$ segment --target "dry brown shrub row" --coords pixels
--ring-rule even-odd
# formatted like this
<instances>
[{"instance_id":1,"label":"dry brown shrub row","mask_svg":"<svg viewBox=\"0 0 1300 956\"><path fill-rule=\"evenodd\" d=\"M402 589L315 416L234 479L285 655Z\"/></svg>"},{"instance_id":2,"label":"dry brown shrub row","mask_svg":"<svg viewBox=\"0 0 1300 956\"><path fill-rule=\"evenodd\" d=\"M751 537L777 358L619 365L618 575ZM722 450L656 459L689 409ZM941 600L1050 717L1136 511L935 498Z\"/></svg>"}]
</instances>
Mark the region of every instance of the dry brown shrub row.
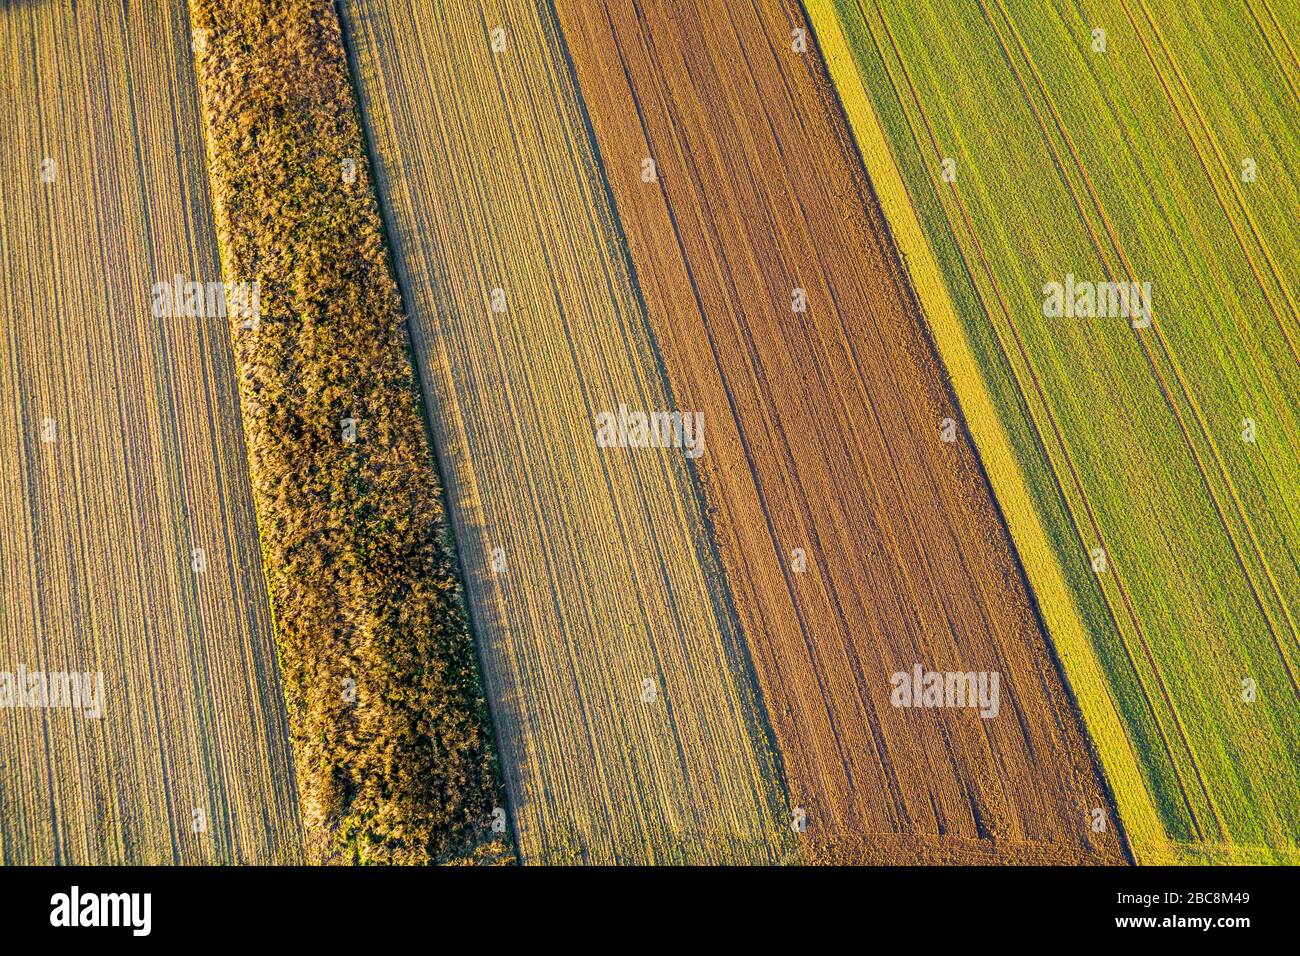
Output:
<instances>
[{"instance_id":1,"label":"dry brown shrub row","mask_svg":"<svg viewBox=\"0 0 1300 956\"><path fill-rule=\"evenodd\" d=\"M197 66L225 280L261 282L259 327L247 330L231 319L266 574L273 609L302 807L311 855L328 861L416 863L501 857L508 851L491 833L492 809L501 802L486 707L431 447L418 402L402 306L386 247L337 17L328 0L191 0ZM345 442L343 419L356 419L356 440ZM356 181L345 182L344 160L356 162Z\"/></svg>"}]
</instances>

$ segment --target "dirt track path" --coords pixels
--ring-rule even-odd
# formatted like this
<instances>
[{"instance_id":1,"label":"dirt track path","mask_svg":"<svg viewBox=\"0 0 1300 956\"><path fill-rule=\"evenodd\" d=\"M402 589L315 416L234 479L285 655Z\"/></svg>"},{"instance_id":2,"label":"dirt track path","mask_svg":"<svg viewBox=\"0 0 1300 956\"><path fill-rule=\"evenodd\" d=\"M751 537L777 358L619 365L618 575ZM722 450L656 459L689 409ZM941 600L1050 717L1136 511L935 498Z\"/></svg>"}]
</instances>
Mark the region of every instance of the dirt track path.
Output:
<instances>
[{"instance_id":1,"label":"dirt track path","mask_svg":"<svg viewBox=\"0 0 1300 956\"><path fill-rule=\"evenodd\" d=\"M679 406L702 409L710 430L709 451L699 462L729 581L757 667L795 803L809 813L803 841L812 858L879 862L1116 859L1120 853L1113 819L1103 835L1089 832L1090 810L1108 805L967 437L941 442L942 420L958 418L925 335L801 11L789 4L612 0L598 5L559 0L558 11L654 331ZM907 710L890 706L891 675L919 664L927 670L999 672L1002 711L986 721L970 710ZM649 184L640 176L644 157L654 157L659 179ZM806 30L808 53L792 50L795 28ZM807 311L794 312L795 289L806 291ZM803 549L807 570L798 572L794 549Z\"/></svg>"},{"instance_id":2,"label":"dirt track path","mask_svg":"<svg viewBox=\"0 0 1300 956\"><path fill-rule=\"evenodd\" d=\"M203 282L220 280L202 151L186 9L167 0L123 5L50 2L7 4L0 14L0 315L0 670L103 671L104 713L98 720L68 710L0 709L0 862L9 863L294 862L301 846L294 785L224 319L153 318L151 285L179 273ZM203 549L203 573L192 570L194 548ZM54 160L50 182L41 179L46 156Z\"/></svg>"}]
</instances>

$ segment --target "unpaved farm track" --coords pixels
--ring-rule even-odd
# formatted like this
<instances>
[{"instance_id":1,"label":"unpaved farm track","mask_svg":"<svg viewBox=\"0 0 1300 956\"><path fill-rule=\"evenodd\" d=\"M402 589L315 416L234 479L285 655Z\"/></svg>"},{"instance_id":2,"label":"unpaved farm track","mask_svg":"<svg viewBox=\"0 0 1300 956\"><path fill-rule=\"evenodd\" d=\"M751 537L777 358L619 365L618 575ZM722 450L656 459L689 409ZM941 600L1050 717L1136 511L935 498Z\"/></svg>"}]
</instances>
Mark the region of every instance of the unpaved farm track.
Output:
<instances>
[{"instance_id":1,"label":"unpaved farm track","mask_svg":"<svg viewBox=\"0 0 1300 956\"><path fill-rule=\"evenodd\" d=\"M67 710L0 709L0 859L5 863L297 862L301 844L292 768L253 515L227 331L223 319L153 318L151 285L179 273L203 282L221 280L203 159L186 5L173 2L78 4L51 0L0 7L0 422L0 670L103 671L104 713L98 720ZM54 159L52 182L41 179L44 158ZM203 548L203 573L193 571L194 548Z\"/></svg>"},{"instance_id":2,"label":"unpaved farm track","mask_svg":"<svg viewBox=\"0 0 1300 956\"><path fill-rule=\"evenodd\" d=\"M854 862L1113 862L1123 859L1116 822L968 439L941 442L941 420L960 417L953 405L801 11L793 4L609 0L598 5L562 0L556 5L652 324L679 407L703 409L710 443L699 464L731 589L759 675L795 805L807 809L806 858ZM972 710L908 710L890 706L891 675L914 667L1000 673L1001 712L987 721ZM1101 808L1110 823L1101 834L1090 831L1092 808ZM655 158L657 182L642 179L643 157ZM791 49L794 29L806 30L808 52ZM794 312L794 289L806 290L807 312ZM795 549L803 549L807 570L797 571Z\"/></svg>"},{"instance_id":3,"label":"unpaved farm track","mask_svg":"<svg viewBox=\"0 0 1300 956\"><path fill-rule=\"evenodd\" d=\"M412 313L412 335L445 473L521 857L525 862L763 862L780 857L785 808L691 474L681 450L599 448L594 423L601 410L671 408L572 83L550 8L523 1L444 4L423 0L352 0L343 11L354 40L364 116L374 142L380 191L391 216L393 248Z\"/></svg>"}]
</instances>

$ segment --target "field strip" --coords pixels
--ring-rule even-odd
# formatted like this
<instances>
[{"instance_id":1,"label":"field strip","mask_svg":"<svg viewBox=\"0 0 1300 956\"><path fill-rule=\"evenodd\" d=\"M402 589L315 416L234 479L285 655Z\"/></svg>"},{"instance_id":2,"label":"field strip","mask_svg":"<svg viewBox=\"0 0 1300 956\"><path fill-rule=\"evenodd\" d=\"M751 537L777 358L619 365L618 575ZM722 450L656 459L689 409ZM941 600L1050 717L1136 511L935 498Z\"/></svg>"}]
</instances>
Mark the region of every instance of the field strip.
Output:
<instances>
[{"instance_id":1,"label":"field strip","mask_svg":"<svg viewBox=\"0 0 1300 956\"><path fill-rule=\"evenodd\" d=\"M985 276L1023 360L1026 374L1033 383L1035 392L1044 399L1043 411L1071 477L1071 486L1061 486L1073 512L1081 511L1086 515L1091 538L1079 534L1079 547L1085 552L1091 543L1100 543L1109 550L1095 511L1088 500L1080 480L1080 469L1071 453L1062 430L1051 410L1051 402L1044 391L1021 333L1017 329L1007 302L990 267L987 254L980 242L959 191L948 187L940 192L950 197L960 211L964 235L977 253ZM1159 692L1159 700L1165 709L1165 720L1173 723L1182 746L1178 753L1170 749L1168 733L1158 721L1155 729L1161 740L1161 747L1177 765L1180 752L1192 760L1190 772L1197 779L1200 793L1208 799L1203 780L1188 742L1186 733L1173 706L1170 694L1153 658L1150 643L1120 569L1116 566L1108 577L1112 578L1124 611L1124 616L1132 630L1132 636L1121 637L1128 666L1138 670L1137 684L1147 708L1152 710L1152 697L1145 684L1154 682ZM917 110L926 126L931 143L937 149L933 125L927 117L904 64L900 62ZM1201 837L1201 826L1185 785L1180 777L1176 779L1192 825ZM1130 629L1120 624L1114 610L1115 604L1104 584L1101 593L1113 622L1122 636ZM1129 645L1134 639L1143 650L1140 660L1134 657ZM883 24L896 57L900 53L887 25ZM1076 209L1083 210L1076 193L1071 196ZM998 342L1002 355L1008 355L1004 342ZM1100 250L1094 234L1089 231L1093 246ZM1049 462L1053 456L1049 443Z\"/></svg>"},{"instance_id":2,"label":"field strip","mask_svg":"<svg viewBox=\"0 0 1300 956\"><path fill-rule=\"evenodd\" d=\"M1259 591L1246 565L1230 523L1184 420L1183 413L1172 393L1146 338L1135 333L1143 355L1164 400L1173 414L1180 434L1192 456L1196 471L1210 498L1216 516L1226 536L1236 560L1245 574L1250 593L1272 630L1272 622L1259 596ZM1223 825L1184 724L1174 705L1165 679L1152 659L1149 637L1133 607L1133 598L1118 562L1113 573L1115 582L1146 658L1152 662L1150 681L1156 684L1182 748L1189 758L1188 766L1218 834L1222 834ZM1057 168L1065 170L1065 164L1038 109L1034 105L1028 85L1016 67L1005 37L989 17L1000 49L1033 114L1041 134ZM1089 239L1108 277L1113 280L1117 278L1117 271L1098 235L1092 219L1075 183L1063 174L1075 210L1088 232ZM1030 69L1064 140L1066 149L1087 184L1087 175L1079 163L1077 153L1031 61ZM1080 485L1079 494L1082 508L1087 511L1098 541L1104 541L1094 510ZM1183 783L1183 796L1199 836L1204 836L1205 818L1194 808ZM1151 322L1153 334L1160 338L1160 327L1152 313ZM1114 236L1102 210L1103 224L1113 242ZM1162 730L1162 738L1168 750L1167 737ZM1014 324L1008 313L1008 323L1014 330ZM1007 26L1015 33L1013 23ZM1078 471L1072 463L1071 472ZM981 7L988 18L987 8Z\"/></svg>"},{"instance_id":3,"label":"field strip","mask_svg":"<svg viewBox=\"0 0 1300 956\"><path fill-rule=\"evenodd\" d=\"M1147 680L1154 680L1160 691L1160 699L1167 709L1167 719L1173 723L1178 731L1183 750L1193 761L1191 772L1198 778L1201 793L1208 799L1208 795L1188 742L1186 733L1173 706L1172 700L1166 685L1159 672L1152 654L1150 645L1134 606L1132 597L1124 586L1122 576L1116 567L1113 575L1127 618L1131 622L1143 651L1143 658L1150 666ZM1105 543L1094 512L1078 482L1079 470L1071 458L1057 424L1053 421L1053 430L1061 444L1061 448L1077 489L1077 506L1086 512L1094 535L1093 541ZM1016 330L1010 313L1006 308L1006 299L996 288L996 280L990 272L989 279L994 288L993 297L999 304L1006 316L1009 328L1017 342L1018 349L1024 357L1029 376L1034 380L1036 390L1042 391L1020 335ZM987 258L971 226L969 214L964 208L957 190L943 190L952 196L962 211L962 221L970 241L979 254L984 270L988 272ZM1194 825L1198 827L1195 811L1188 800L1187 790L1183 788L1183 797ZM1164 750L1169 750L1164 730L1157 725L1157 730L1162 737ZM1132 654L1126 650L1130 666L1135 666ZM920 109L920 101L916 100L917 106L924 120L924 111ZM1143 690L1149 708L1150 696ZM1142 679L1139 678L1138 686L1142 688ZM1076 208L1081 208L1075 196ZM1049 410L1048 416L1049 422L1053 419ZM1083 543L1084 550L1089 545ZM1110 597L1105 599L1110 605ZM1103 596L1107 589L1103 587ZM1175 755L1170 751L1171 759Z\"/></svg>"},{"instance_id":4,"label":"field strip","mask_svg":"<svg viewBox=\"0 0 1300 956\"><path fill-rule=\"evenodd\" d=\"M785 857L789 818L685 448L598 447L597 416L606 411L673 411L549 7L522 0L441 5L425 0L352 0L345 8L400 277L409 299L414 345L445 474L521 857L526 862L768 862Z\"/></svg>"},{"instance_id":5,"label":"field strip","mask_svg":"<svg viewBox=\"0 0 1300 956\"><path fill-rule=\"evenodd\" d=\"M1168 730L1157 722L1157 729L1162 748L1176 764L1185 753L1202 796L1208 796L1184 729L1173 706L1168 689L1153 660L1149 638L1134 605L1134 601L1121 566L1110 570L1114 588L1101 587L1102 597L1122 638L1126 660L1140 673L1137 682L1147 710L1157 712L1148 684L1154 684L1167 721L1173 722L1181 749L1176 753L1171 747ZM959 192L951 190L952 201L960 209L965 236L978 253L982 269L1023 362L1026 375L1034 384L1034 389L1043 399L1044 415L1051 427L1057 451L1071 477L1067 498L1072 514L1084 513L1089 534L1078 533L1078 546L1085 552L1093 542L1109 551L1108 543L1080 478L1080 467L1059 422L1051 411L1051 402L1042 385L1022 334L1018 329L1006 296L1001 290ZM1177 782L1192 825L1202 836L1202 823L1182 777ZM1083 207L1072 185L1068 183L1075 208L1082 214ZM1115 609L1117 601L1109 595L1112 589L1118 593L1118 603L1123 609L1122 621ZM1089 235L1094 247L1100 254L1101 248L1089 223ZM1141 655L1136 657L1131 649L1134 642L1140 647ZM1150 666L1143 678L1139 661ZM918 99L918 112L925 118ZM1004 354L1008 354L1004 343L1000 340Z\"/></svg>"},{"instance_id":6,"label":"field strip","mask_svg":"<svg viewBox=\"0 0 1300 956\"><path fill-rule=\"evenodd\" d=\"M6 317L0 343L0 750L0 861L7 864L300 863L302 839L288 736L248 481L233 362L221 319L158 314L155 283L220 281L185 6L172 0L95 4L43 0L0 7L0 312ZM54 707L58 672L101 676L100 692L72 707ZM34 672L46 673L50 699L32 698Z\"/></svg>"},{"instance_id":7,"label":"field strip","mask_svg":"<svg viewBox=\"0 0 1300 956\"><path fill-rule=\"evenodd\" d=\"M1023 340L1017 332L1004 296L997 287L988 265L987 259L972 230L968 213L962 204L960 194L953 190L941 190L931 178L930 185L943 199L950 199L958 208L964 232L978 255L979 265L973 272L970 264L964 265L969 274L986 276L992 287L992 297L997 303L1016 345L1016 353L1022 357L1025 365L1025 374L1034 386L1032 392L1025 389L1010 352L993 322L989 324L995 331L998 354L1009 363L1017 394L1030 409L1028 415L1037 443L1046 453L1054 485L1066 501L1080 502L1080 508L1086 513L1091 538L1085 537L1072 510L1067 512L1070 529L1082 550L1086 550L1088 540L1104 543L1092 511L1088 508L1079 483L1078 470L1070 455L1069 450L1025 349ZM933 129L922 108L904 65L900 63L910 93L925 126L928 146L938 152ZM1099 591L1108 619L1122 633L1112 600L1104 588ZM1120 585L1120 595L1126 612L1141 642L1140 624L1132 617L1132 607ZM1056 461L1058 456L1063 458L1070 483L1063 482ZM1039 422L1040 418L1047 420L1052 441L1047 441L1047 436ZM1139 686L1150 709L1150 696L1139 681ZM1042 402L1035 411L1031 396L1039 398ZM912 126L914 141L923 149L915 131ZM1132 656L1126 645L1125 653L1131 664ZM890 37L892 51L897 55L897 48ZM859 83L854 89L863 90ZM893 88L898 95L896 83Z\"/></svg>"},{"instance_id":8,"label":"field strip","mask_svg":"<svg viewBox=\"0 0 1300 956\"><path fill-rule=\"evenodd\" d=\"M1143 335L1137 336L1161 391L1174 414L1241 571L1268 630L1294 696L1298 694L1294 664L1286 646L1296 643L1295 623L1266 554L1212 432L1181 363L1175 355L1165 332L1168 317L1152 308L1151 331L1179 387L1179 394L1171 389ZM1294 360L1296 351L1287 328L1287 318L1280 312L1250 253L1197 140L1158 63L1125 2L1119 4L1136 33L1160 86L1178 118L1180 129L1196 154L1202 172L1246 262L1255 278ZM1092 207L1100 218L1110 244L1121 261L1128 280L1137 281L1138 273L1120 238L1066 124L1029 50L1003 5L999 4L1008 25L1033 76L1076 169L1089 193ZM1149 28L1179 77L1182 90L1217 150L1197 102L1161 32L1144 7ZM1285 282L1278 273L1268 247L1242 201L1242 208L1251 224L1253 234L1268 261L1271 273L1287 299L1294 319L1294 305ZM1198 434L1208 447L1216 469L1208 470L1185 418L1179 395L1198 427ZM1120 280L1090 222L1088 230L1112 280ZM1269 588L1267 600L1256 579L1255 562L1260 568ZM1211 793L1200 782L1220 829L1222 824ZM1273 616L1280 610L1290 635L1281 634ZM1249 545L1243 547L1231 516L1240 524ZM1089 221L1089 209L1075 196L1080 216ZM1239 203L1242 195L1228 168L1229 180ZM1233 512L1228 512L1220 499L1224 494L1232 500ZM1045 125L1042 131L1050 146L1049 133ZM1011 52L1003 47L1010 63ZM1187 739L1180 720L1180 733ZM1216 479L1224 486L1216 490Z\"/></svg>"},{"instance_id":9,"label":"field strip","mask_svg":"<svg viewBox=\"0 0 1300 956\"><path fill-rule=\"evenodd\" d=\"M807 0L805 5L876 194L904 262L975 443L1072 690L1100 754L1131 844L1144 848L1160 844L1162 829L1111 693L1060 562L1042 524L1037 507L1029 493L1021 465L1004 430L967 335L958 318L944 280L909 197L874 107L864 90L831 0ZM1140 862L1160 862L1144 854Z\"/></svg>"},{"instance_id":10,"label":"field strip","mask_svg":"<svg viewBox=\"0 0 1300 956\"><path fill-rule=\"evenodd\" d=\"M1024 859L1023 852L1073 861L1116 861L1123 854L1114 818L1101 833L1088 827L1094 809L1110 817L1095 767L972 449L964 436L942 437L956 411L814 46L795 49L804 22L796 6L701 3L685 11L661 2L609 0L596 16L589 5L559 0L557 10L673 395L710 423L710 446L698 462L722 558L787 774L792 812L804 814L803 859L848 862L940 862L958 851L986 862ZM914 666L971 673L996 671L1015 703L1015 722L950 711L922 714L891 702L891 680Z\"/></svg>"},{"instance_id":11,"label":"field strip","mask_svg":"<svg viewBox=\"0 0 1300 956\"><path fill-rule=\"evenodd\" d=\"M1110 0L1032 7L998 0L933 43L935 10L885 1L831 6L871 110L944 281L1048 539L1056 552L1129 740L1123 759L1136 761L1162 830L1155 847L1177 859L1216 858L1239 844L1242 859L1286 858L1296 846L1297 806L1292 797L1296 746L1293 608L1300 589L1295 569L1296 499L1286 491L1297 476L1297 365L1280 300L1287 297L1285 277L1252 264L1243 229L1223 200L1233 191L1274 262L1296 243L1276 214L1296 201L1284 87L1266 85L1275 61L1250 23L1211 21L1195 3L1181 16L1160 18L1160 43L1192 105L1176 103L1151 54L1157 42ZM1127 322L1050 318L1042 295L1067 273L1112 281L1151 280L1156 292L1149 329L1130 330ZM1186 120L1191 109L1212 126L1211 145L1229 182L1222 185ZM1254 46L1251 70L1224 72L1226 44ZM979 81L952 85L941 80L959 64L979 64ZM1149 860L1152 847L1126 817L1136 856ZM1089 30L1104 24L1111 49L1089 51ZM1123 785L1093 729L1123 810ZM1267 445L1254 449L1256 418L1268 429ZM1254 155L1236 171L1225 157ZM941 163L961 171L939 183ZM1209 28L1223 44L1197 42ZM1161 1L1149 0L1148 28ZM1142 136L1120 132L1141 122Z\"/></svg>"},{"instance_id":12,"label":"field strip","mask_svg":"<svg viewBox=\"0 0 1300 956\"><path fill-rule=\"evenodd\" d=\"M238 364L249 460L295 757L308 853L313 861L351 863L498 862L512 858L485 701L434 458L421 409L403 308L385 241L339 21L330 0L296 0L283 4L194 0L190 7L221 259L228 290L244 290L225 315Z\"/></svg>"}]
</instances>

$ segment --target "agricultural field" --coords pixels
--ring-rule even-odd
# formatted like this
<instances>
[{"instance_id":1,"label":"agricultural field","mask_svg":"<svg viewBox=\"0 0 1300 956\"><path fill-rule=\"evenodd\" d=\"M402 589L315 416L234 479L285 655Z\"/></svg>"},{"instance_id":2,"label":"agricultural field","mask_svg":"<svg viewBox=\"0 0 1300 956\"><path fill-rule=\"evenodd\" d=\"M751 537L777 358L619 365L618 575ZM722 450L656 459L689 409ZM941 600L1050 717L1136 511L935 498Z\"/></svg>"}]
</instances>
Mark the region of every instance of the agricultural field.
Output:
<instances>
[{"instance_id":1,"label":"agricultural field","mask_svg":"<svg viewBox=\"0 0 1300 956\"><path fill-rule=\"evenodd\" d=\"M157 316L153 287L178 275L209 282L221 280L202 143L188 19L183 3L147 2L132 5L31 2L0 6L0 416L0 861L6 864L292 863L301 861L301 834L289 742L258 546L228 332L219 318ZM32 706L44 675L48 708Z\"/></svg>"},{"instance_id":2,"label":"agricultural field","mask_svg":"<svg viewBox=\"0 0 1300 956\"><path fill-rule=\"evenodd\" d=\"M1300 703L1296 684L1300 452L1300 369L1296 354L1297 63L1286 20L1265 0L1210 5L1118 0L1039 4L995 2L957 17L938 4L815 0L809 11L863 157L892 225L991 477L1026 568L1100 756L1138 861L1296 862L1300 832ZM1131 309L1102 310L1082 283L1137 283Z\"/></svg>"},{"instance_id":3,"label":"agricultural field","mask_svg":"<svg viewBox=\"0 0 1300 956\"><path fill-rule=\"evenodd\" d=\"M356 74L401 285L407 294L415 353L448 492L520 858L524 862L773 862L791 851L790 815L686 449L601 447L599 416L673 409L555 22L546 5L522 1L442 5L426 0L350 0L343 11L355 51ZM714 455L707 420L698 450Z\"/></svg>"},{"instance_id":4,"label":"agricultural field","mask_svg":"<svg viewBox=\"0 0 1300 956\"><path fill-rule=\"evenodd\" d=\"M395 865L1300 864L1300 60L1294 3L1272 0L455 0L25 0L0 6L0 864Z\"/></svg>"},{"instance_id":5,"label":"agricultural field","mask_svg":"<svg viewBox=\"0 0 1300 956\"><path fill-rule=\"evenodd\" d=\"M958 417L819 58L811 45L794 50L792 30L809 31L797 6L607 2L591 17L586 4L561 0L557 8L675 400L702 411L711 433L708 453L697 460L727 576L783 761L791 803L805 813L802 860L845 862L1117 862L1124 857L1115 825L1093 833L1092 810L1114 817L968 439L944 441L944 420ZM891 706L891 676L919 665L927 670L999 673L1005 709L999 713L920 711ZM642 176L643 156L655 162L654 182Z\"/></svg>"}]
</instances>

